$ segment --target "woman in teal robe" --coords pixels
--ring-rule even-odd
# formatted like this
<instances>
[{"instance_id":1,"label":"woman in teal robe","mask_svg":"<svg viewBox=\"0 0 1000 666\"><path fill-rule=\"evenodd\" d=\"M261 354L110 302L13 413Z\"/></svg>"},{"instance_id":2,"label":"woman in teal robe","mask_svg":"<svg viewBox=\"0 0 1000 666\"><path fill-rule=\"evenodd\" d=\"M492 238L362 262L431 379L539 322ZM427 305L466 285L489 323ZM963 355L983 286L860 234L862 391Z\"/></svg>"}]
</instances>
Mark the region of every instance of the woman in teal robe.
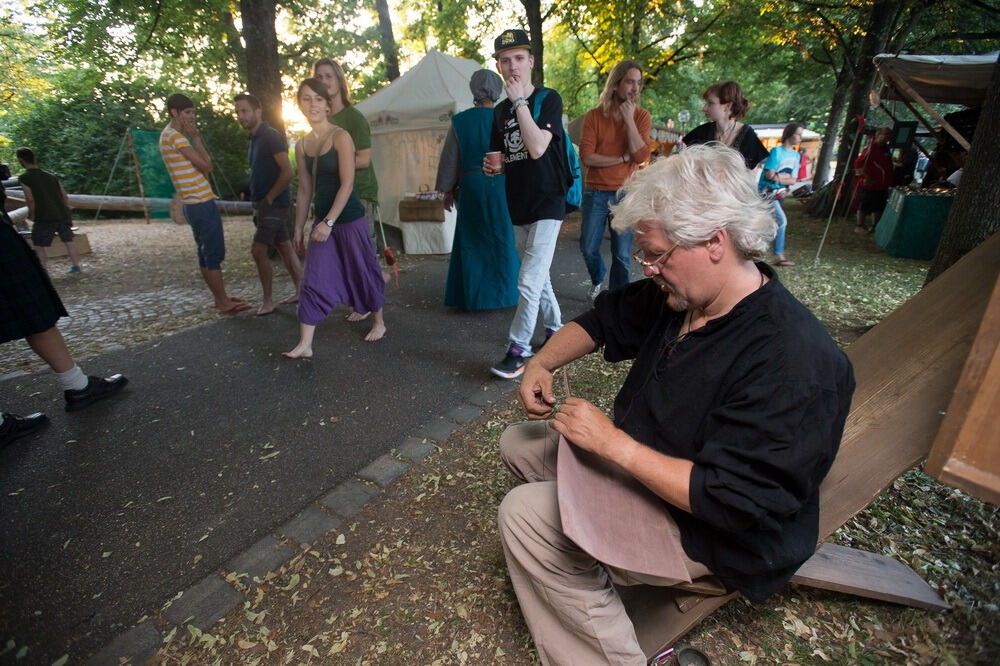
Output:
<instances>
[{"instance_id":1,"label":"woman in teal robe","mask_svg":"<svg viewBox=\"0 0 1000 666\"><path fill-rule=\"evenodd\" d=\"M518 299L517 281L520 264L515 245L513 230L507 207L504 175L488 176L482 172L483 157L488 150L493 114L493 105L502 88L502 81L496 74L487 70L479 70L473 75L470 85L476 105L455 115L445 143L438 171L436 189L445 193L445 207L449 210L457 203L457 220L444 298L445 305L466 310L486 310L516 306Z\"/></svg>"}]
</instances>

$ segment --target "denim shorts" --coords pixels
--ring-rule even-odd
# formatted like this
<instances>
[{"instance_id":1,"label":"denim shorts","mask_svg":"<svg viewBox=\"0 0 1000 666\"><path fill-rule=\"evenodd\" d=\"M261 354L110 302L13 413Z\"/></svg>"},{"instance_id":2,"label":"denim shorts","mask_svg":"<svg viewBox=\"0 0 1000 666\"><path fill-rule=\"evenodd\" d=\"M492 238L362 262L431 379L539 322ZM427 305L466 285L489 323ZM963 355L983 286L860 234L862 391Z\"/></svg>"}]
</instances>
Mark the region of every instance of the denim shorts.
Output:
<instances>
[{"instance_id":1,"label":"denim shorts","mask_svg":"<svg viewBox=\"0 0 1000 666\"><path fill-rule=\"evenodd\" d=\"M191 227L197 250L199 267L210 270L221 270L221 264L225 257L225 247L221 219L215 201L212 200L197 204L183 204L184 215Z\"/></svg>"},{"instance_id":2,"label":"denim shorts","mask_svg":"<svg viewBox=\"0 0 1000 666\"><path fill-rule=\"evenodd\" d=\"M276 245L290 240L287 225L290 207L276 204L267 204L265 199L253 202L253 221L256 228L253 241L267 245Z\"/></svg>"}]
</instances>

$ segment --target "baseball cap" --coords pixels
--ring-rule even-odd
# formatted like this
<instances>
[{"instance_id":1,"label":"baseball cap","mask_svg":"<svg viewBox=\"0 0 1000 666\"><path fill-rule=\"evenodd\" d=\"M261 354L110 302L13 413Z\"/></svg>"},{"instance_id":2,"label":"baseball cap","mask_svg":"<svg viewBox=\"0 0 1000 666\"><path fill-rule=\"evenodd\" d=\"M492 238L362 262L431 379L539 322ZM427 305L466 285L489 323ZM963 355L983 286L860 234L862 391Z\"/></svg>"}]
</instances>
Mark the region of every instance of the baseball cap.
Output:
<instances>
[{"instance_id":1,"label":"baseball cap","mask_svg":"<svg viewBox=\"0 0 1000 666\"><path fill-rule=\"evenodd\" d=\"M503 32L495 39L494 46L495 51L492 57L496 57L501 53L508 50L520 48L525 48L531 50L529 35L525 31L518 29L508 29Z\"/></svg>"}]
</instances>

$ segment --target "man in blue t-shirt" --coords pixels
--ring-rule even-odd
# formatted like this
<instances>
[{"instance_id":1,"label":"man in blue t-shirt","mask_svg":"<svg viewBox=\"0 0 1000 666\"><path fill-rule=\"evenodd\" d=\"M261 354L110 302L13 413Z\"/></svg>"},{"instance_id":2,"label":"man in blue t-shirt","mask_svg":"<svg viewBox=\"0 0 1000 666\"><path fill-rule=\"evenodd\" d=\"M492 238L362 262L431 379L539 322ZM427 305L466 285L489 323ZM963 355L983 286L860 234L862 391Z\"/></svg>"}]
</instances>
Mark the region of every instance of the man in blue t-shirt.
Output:
<instances>
[{"instance_id":1,"label":"man in blue t-shirt","mask_svg":"<svg viewBox=\"0 0 1000 666\"><path fill-rule=\"evenodd\" d=\"M518 281L519 296L517 309L509 330L509 344L505 358L490 369L492 373L502 378L511 379L522 375L526 359L532 355L531 342L539 312L542 316L547 339L562 326L560 309L551 285L550 268L561 223L565 215L565 198L567 190L564 139L561 98L554 90L534 87L530 80L534 60L528 35L523 30L511 29L503 32L494 42L497 68L505 80L506 99L495 108L489 149L502 152L502 167L497 171L484 159L484 172L488 175L504 172L508 207L518 244L524 247ZM536 100L540 94L544 94L536 119L534 115Z\"/></svg>"},{"instance_id":2,"label":"man in blue t-shirt","mask_svg":"<svg viewBox=\"0 0 1000 666\"><path fill-rule=\"evenodd\" d=\"M256 227L251 252L256 264L262 287L262 302L257 312L258 316L270 314L275 308L272 298L272 269L268 249L273 246L280 255L295 285L295 293L280 301L281 304L297 302L299 285L302 272L301 264L293 248L288 234L287 223L290 205L288 186L293 177L286 140L278 131L262 120L262 110L259 100L254 95L240 94L234 100L237 118L242 127L249 131L248 146L248 158L250 170L250 198L253 203L253 220Z\"/></svg>"}]
</instances>

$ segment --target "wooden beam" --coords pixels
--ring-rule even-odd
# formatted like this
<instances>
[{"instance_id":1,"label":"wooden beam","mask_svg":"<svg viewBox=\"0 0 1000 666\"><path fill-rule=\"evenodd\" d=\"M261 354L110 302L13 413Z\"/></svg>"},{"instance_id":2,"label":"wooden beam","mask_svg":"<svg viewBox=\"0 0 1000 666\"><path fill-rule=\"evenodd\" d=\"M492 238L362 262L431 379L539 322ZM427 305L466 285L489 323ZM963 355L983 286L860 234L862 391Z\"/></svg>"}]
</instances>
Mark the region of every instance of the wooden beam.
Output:
<instances>
[{"instance_id":1,"label":"wooden beam","mask_svg":"<svg viewBox=\"0 0 1000 666\"><path fill-rule=\"evenodd\" d=\"M925 470L929 474L948 484L962 489L988 502L1000 505L1000 431L996 419L996 409L1000 402L1000 277L995 284L990 301L943 422L929 454Z\"/></svg>"},{"instance_id":2,"label":"wooden beam","mask_svg":"<svg viewBox=\"0 0 1000 666\"><path fill-rule=\"evenodd\" d=\"M28 216L28 211L29 209L25 206L16 209L12 211L8 211L8 215L12 221L12 222L17 223L22 222L26 220Z\"/></svg>"},{"instance_id":3,"label":"wooden beam","mask_svg":"<svg viewBox=\"0 0 1000 666\"><path fill-rule=\"evenodd\" d=\"M888 556L863 551L825 542L814 555L792 577L791 582L821 589L828 590L910 606L934 610L946 610L950 608L926 582L908 566Z\"/></svg>"},{"instance_id":4,"label":"wooden beam","mask_svg":"<svg viewBox=\"0 0 1000 666\"><path fill-rule=\"evenodd\" d=\"M171 199L163 198L150 198L69 194L68 197L71 208L85 210L96 210L100 208L109 210L143 212L147 207L152 210L169 210ZM229 201L217 200L216 203L221 214L230 215L247 215L252 214L252 203L245 201ZM7 194L8 198L16 202L25 203L23 191L19 189L8 189Z\"/></svg>"},{"instance_id":5,"label":"wooden beam","mask_svg":"<svg viewBox=\"0 0 1000 666\"><path fill-rule=\"evenodd\" d=\"M969 142L928 103L901 76L890 67L878 67L879 71L884 77L888 76L896 87L915 101L933 118L940 123L943 128L968 152L970 146Z\"/></svg>"}]
</instances>

